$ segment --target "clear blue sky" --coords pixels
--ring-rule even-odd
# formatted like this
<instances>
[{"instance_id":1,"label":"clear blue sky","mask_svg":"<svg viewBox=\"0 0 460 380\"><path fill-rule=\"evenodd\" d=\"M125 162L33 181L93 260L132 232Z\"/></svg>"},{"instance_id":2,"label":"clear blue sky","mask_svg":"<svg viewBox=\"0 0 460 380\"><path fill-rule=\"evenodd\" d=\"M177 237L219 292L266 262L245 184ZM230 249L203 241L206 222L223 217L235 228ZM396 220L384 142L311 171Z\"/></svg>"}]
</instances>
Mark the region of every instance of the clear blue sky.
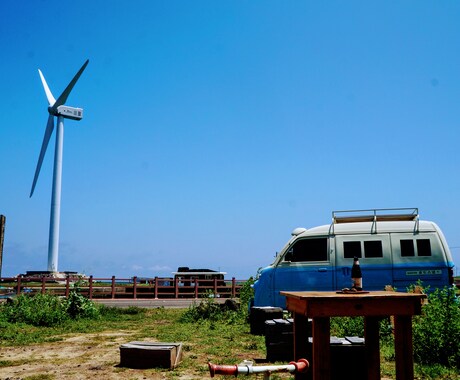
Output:
<instances>
[{"instance_id":1,"label":"clear blue sky","mask_svg":"<svg viewBox=\"0 0 460 380\"><path fill-rule=\"evenodd\" d=\"M29 194L47 119L47 101L36 69L41 68L56 98L87 58L91 61L70 96L67 105L85 108L83 121L66 120L65 128L59 269L77 271L96 276L168 276L180 266L221 270L241 280L255 274L258 268L269 264L290 236L291 229L330 223L332 210L403 207L419 207L421 218L435 221L443 230L458 264L460 260L459 146L460 134L460 3L455 1L173 1L19 1L0 1L0 163L0 214L7 216L3 276L46 269L54 142L50 144L33 198Z\"/></svg>"}]
</instances>

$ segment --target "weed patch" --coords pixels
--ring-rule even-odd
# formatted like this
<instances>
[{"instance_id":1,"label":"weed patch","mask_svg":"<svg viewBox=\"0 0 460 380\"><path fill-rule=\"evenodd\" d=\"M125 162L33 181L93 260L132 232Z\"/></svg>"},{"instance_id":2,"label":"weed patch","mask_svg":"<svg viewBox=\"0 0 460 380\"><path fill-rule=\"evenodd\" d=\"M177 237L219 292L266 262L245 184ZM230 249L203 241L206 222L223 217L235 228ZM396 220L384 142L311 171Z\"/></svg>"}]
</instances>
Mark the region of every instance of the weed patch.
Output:
<instances>
[{"instance_id":1,"label":"weed patch","mask_svg":"<svg viewBox=\"0 0 460 380\"><path fill-rule=\"evenodd\" d=\"M428 295L428 302L423 308L422 315L414 318L413 328L414 340L414 356L416 361L421 364L426 364L435 365L440 364L447 367L460 369L460 304L459 299L456 295L456 288L445 288L443 289L437 289Z\"/></svg>"},{"instance_id":2,"label":"weed patch","mask_svg":"<svg viewBox=\"0 0 460 380\"><path fill-rule=\"evenodd\" d=\"M39 374L35 375L29 376L23 378L23 380L54 380L56 377L54 375L46 374Z\"/></svg>"}]
</instances>

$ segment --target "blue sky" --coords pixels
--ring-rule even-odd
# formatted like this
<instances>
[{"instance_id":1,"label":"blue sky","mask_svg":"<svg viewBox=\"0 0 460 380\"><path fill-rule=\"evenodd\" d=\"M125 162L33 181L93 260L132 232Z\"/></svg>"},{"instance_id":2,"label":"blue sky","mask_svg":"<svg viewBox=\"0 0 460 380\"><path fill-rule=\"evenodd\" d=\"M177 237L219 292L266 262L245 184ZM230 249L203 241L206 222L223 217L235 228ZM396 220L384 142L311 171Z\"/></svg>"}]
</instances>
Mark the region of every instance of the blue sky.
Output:
<instances>
[{"instance_id":1,"label":"blue sky","mask_svg":"<svg viewBox=\"0 0 460 380\"><path fill-rule=\"evenodd\" d=\"M443 229L457 264L460 260L459 143L460 133L460 3L452 1L173 1L0 1L0 105L0 213L7 217L2 276L46 269L54 142L50 144L33 197L29 193L47 119L47 101L36 69L41 69L56 98L87 58L91 61L68 99L67 105L85 108L83 121L66 120L65 126L59 269L83 272L97 277L168 276L180 266L221 270L241 280L255 274L258 268L269 264L297 226L309 227L330 223L332 210L404 207L419 207L421 218L435 221Z\"/></svg>"}]
</instances>

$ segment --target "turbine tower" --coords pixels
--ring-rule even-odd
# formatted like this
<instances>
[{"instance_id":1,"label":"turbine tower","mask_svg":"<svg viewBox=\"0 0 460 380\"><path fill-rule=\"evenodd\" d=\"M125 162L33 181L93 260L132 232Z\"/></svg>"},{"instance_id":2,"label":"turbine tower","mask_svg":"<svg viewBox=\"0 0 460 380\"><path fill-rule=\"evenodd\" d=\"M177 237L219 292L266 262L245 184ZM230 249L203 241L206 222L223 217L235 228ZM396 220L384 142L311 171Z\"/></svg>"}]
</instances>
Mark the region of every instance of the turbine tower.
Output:
<instances>
[{"instance_id":1,"label":"turbine tower","mask_svg":"<svg viewBox=\"0 0 460 380\"><path fill-rule=\"evenodd\" d=\"M30 197L32 197L47 148L49 142L54 129L54 117L57 116L56 140L55 147L52 194L49 237L48 254L48 265L47 270L51 272L58 272L58 257L60 214L62 167L63 147L64 119L81 120L83 116L83 109L71 107L64 105L71 91L88 64L89 60L86 61L62 93L57 100L54 98L41 71L39 73L49 105L48 109L49 115L41 148L30 193Z\"/></svg>"}]
</instances>

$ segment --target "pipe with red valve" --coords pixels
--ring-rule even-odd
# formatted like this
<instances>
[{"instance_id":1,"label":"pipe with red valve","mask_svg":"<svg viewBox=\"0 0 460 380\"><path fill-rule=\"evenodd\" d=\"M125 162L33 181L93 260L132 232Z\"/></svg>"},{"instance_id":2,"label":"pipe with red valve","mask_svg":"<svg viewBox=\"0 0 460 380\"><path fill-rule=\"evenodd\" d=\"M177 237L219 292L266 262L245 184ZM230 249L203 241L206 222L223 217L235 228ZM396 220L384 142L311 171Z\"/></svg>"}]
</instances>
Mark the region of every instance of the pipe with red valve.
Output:
<instances>
[{"instance_id":1,"label":"pipe with red valve","mask_svg":"<svg viewBox=\"0 0 460 380\"><path fill-rule=\"evenodd\" d=\"M307 372L309 367L309 362L305 359L300 359L296 362L291 362L286 365L253 366L253 361L245 361L237 365L216 365L208 362L208 365L210 372L211 377L214 377L216 374L219 375L235 376L236 377L240 374L244 374L248 375L254 373L264 373L266 374L264 378L269 379L269 374L273 372L281 372L300 373Z\"/></svg>"}]
</instances>

